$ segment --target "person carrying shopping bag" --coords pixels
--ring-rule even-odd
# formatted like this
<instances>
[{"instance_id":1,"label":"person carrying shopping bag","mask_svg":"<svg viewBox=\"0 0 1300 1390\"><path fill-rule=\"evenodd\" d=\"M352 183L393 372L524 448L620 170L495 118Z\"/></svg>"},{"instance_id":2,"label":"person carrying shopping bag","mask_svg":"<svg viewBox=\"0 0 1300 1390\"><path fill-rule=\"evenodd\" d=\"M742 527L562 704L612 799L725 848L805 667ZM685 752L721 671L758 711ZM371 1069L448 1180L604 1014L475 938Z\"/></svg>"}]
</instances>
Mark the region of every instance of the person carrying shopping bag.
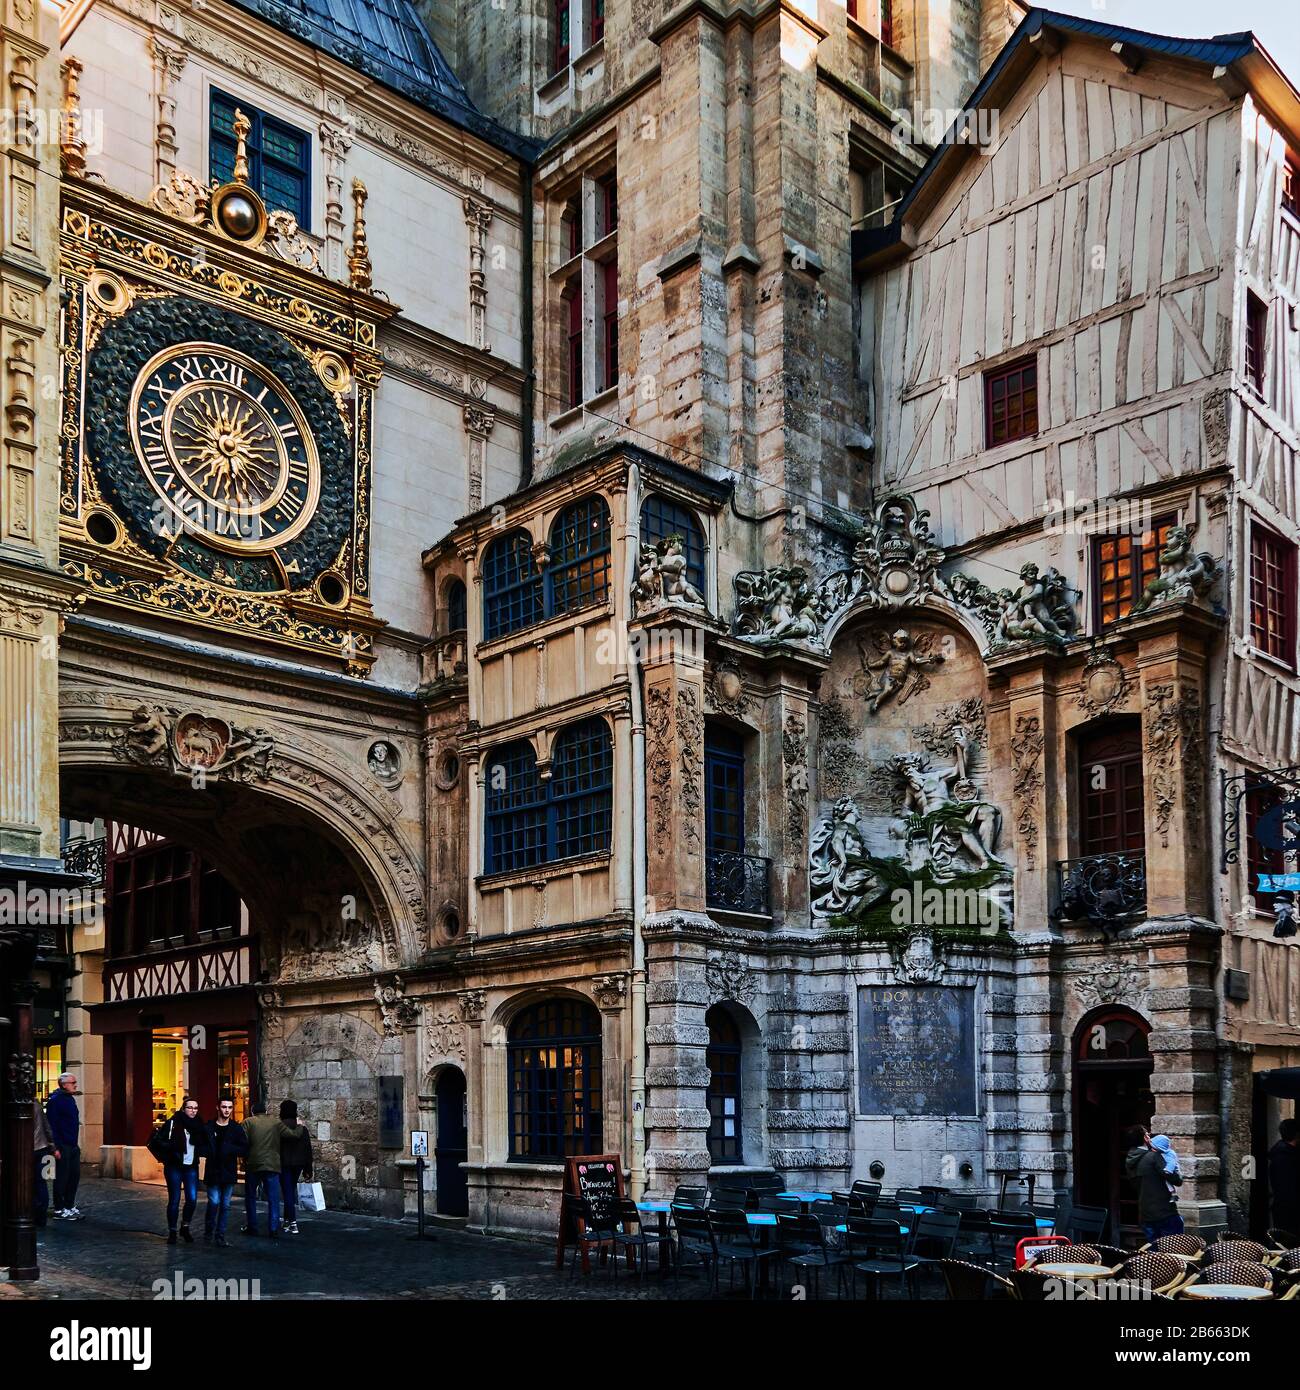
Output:
<instances>
[{"instance_id":1,"label":"person carrying shopping bag","mask_svg":"<svg viewBox=\"0 0 1300 1390\"><path fill-rule=\"evenodd\" d=\"M280 1119L286 1130L281 1139L281 1178L284 1206L284 1230L286 1234L299 1234L299 1229L296 1220L298 1181L312 1179L312 1150L309 1133L305 1125L298 1124L296 1102L286 1099L280 1106Z\"/></svg>"}]
</instances>

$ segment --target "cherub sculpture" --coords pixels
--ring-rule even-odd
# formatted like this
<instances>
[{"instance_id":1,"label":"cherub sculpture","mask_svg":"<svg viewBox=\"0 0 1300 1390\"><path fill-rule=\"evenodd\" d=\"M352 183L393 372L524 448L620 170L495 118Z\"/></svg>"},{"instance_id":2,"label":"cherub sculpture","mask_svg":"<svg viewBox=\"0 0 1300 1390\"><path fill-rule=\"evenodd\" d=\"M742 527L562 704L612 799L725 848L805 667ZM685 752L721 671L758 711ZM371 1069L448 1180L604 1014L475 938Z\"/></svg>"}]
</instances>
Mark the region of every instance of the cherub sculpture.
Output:
<instances>
[{"instance_id":1,"label":"cherub sculpture","mask_svg":"<svg viewBox=\"0 0 1300 1390\"><path fill-rule=\"evenodd\" d=\"M1159 604L1173 602L1187 602L1205 595L1220 575L1220 569L1213 556L1207 552L1193 553L1191 545L1192 528L1177 525L1170 528L1159 556L1160 573L1149 581L1140 597L1130 610L1135 615Z\"/></svg>"},{"instance_id":2,"label":"cherub sculpture","mask_svg":"<svg viewBox=\"0 0 1300 1390\"><path fill-rule=\"evenodd\" d=\"M166 746L168 738L168 729L161 711L142 705L133 710L133 722L125 734L126 742L134 754L146 758L156 757Z\"/></svg>"},{"instance_id":3,"label":"cherub sculpture","mask_svg":"<svg viewBox=\"0 0 1300 1390\"><path fill-rule=\"evenodd\" d=\"M1069 637L1076 625L1076 617L1068 596L1068 587L1064 578L1055 568L1050 568L1040 577L1037 564L1027 563L1020 570L1021 586L1006 599L998 623L997 635L1002 641L1012 642L1042 639L1062 641Z\"/></svg>"},{"instance_id":4,"label":"cherub sculpture","mask_svg":"<svg viewBox=\"0 0 1300 1390\"><path fill-rule=\"evenodd\" d=\"M915 636L906 628L899 628L888 637L878 629L871 634L875 657L870 656L859 641L859 650L863 668L869 678L863 693L868 697L868 709L873 714L877 713L881 705L895 699L900 706L913 694L925 690L930 684L925 672L937 666L945 659L942 653L933 651L935 633L925 633Z\"/></svg>"}]
</instances>

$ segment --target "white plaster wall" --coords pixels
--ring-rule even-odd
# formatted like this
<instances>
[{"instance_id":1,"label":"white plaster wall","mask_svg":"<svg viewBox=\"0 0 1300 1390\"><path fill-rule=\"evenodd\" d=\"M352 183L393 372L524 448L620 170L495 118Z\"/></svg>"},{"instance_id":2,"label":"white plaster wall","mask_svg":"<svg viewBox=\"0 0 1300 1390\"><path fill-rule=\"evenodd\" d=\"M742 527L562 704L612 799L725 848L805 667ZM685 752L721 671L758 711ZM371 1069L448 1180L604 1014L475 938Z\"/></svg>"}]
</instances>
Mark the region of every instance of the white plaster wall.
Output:
<instances>
[{"instance_id":1,"label":"white plaster wall","mask_svg":"<svg viewBox=\"0 0 1300 1390\"><path fill-rule=\"evenodd\" d=\"M87 160L89 170L102 174L108 184L138 199L145 199L153 186L155 111L151 60L144 32L105 8L91 8L63 53L77 58L84 64L80 87L88 143ZM99 148L88 147L97 133Z\"/></svg>"}]
</instances>

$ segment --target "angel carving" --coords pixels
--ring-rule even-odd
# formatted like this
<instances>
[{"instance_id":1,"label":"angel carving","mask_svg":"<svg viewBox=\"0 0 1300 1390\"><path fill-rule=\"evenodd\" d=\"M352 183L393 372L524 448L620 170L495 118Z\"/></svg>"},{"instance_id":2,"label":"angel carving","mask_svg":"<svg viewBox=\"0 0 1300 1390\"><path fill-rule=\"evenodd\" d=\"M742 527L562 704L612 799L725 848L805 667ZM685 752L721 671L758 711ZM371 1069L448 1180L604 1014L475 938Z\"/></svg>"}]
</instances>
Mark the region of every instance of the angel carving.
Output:
<instances>
[{"instance_id":1,"label":"angel carving","mask_svg":"<svg viewBox=\"0 0 1300 1390\"><path fill-rule=\"evenodd\" d=\"M868 699L868 711L874 715L883 704L895 700L901 705L913 695L928 688L931 683L926 673L944 661L943 653L934 650L936 633L930 632L913 635L907 628L899 628L887 637L882 630L872 631L871 638L874 655L859 641L859 652L866 679L861 693Z\"/></svg>"}]
</instances>

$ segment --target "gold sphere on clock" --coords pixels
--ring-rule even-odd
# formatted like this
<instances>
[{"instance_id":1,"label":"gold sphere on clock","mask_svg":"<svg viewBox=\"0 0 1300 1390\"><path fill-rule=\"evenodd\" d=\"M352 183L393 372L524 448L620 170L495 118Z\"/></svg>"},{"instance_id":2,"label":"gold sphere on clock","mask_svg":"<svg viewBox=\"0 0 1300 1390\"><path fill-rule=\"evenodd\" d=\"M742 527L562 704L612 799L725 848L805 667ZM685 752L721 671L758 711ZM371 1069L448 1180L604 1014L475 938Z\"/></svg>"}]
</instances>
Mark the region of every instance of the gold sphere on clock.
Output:
<instances>
[{"instance_id":1,"label":"gold sphere on clock","mask_svg":"<svg viewBox=\"0 0 1300 1390\"><path fill-rule=\"evenodd\" d=\"M236 553L257 554L274 550L297 537L312 519L320 499L320 466L316 441L295 398L270 370L239 352L214 343L188 342L164 349L147 362L137 376L130 400L130 434L141 469L163 505L162 525L171 531L185 530L222 549Z\"/></svg>"}]
</instances>

